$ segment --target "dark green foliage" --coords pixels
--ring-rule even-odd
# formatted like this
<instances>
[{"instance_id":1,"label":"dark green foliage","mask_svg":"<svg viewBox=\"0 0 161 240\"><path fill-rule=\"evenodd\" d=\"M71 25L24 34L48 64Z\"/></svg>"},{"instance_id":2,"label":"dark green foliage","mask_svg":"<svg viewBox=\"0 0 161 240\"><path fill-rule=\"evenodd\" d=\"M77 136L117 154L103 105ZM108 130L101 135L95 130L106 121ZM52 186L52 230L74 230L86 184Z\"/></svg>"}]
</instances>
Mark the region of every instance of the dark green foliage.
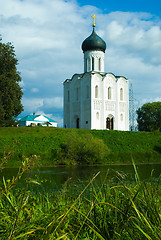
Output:
<instances>
[{"instance_id":1,"label":"dark green foliage","mask_svg":"<svg viewBox=\"0 0 161 240\"><path fill-rule=\"evenodd\" d=\"M16 67L18 63L18 61L16 57L13 45L10 43L5 44L1 42L1 39L0 41L0 126L2 127L11 126L16 123L15 122L14 118L15 118L22 112L23 108L22 104L21 103L22 94L22 90L20 86L19 87L19 83L21 80L20 73L18 72Z\"/></svg>"},{"instance_id":2,"label":"dark green foliage","mask_svg":"<svg viewBox=\"0 0 161 240\"><path fill-rule=\"evenodd\" d=\"M137 119L139 130L140 131L147 131L151 132L156 130L161 132L161 102L151 102L153 103L148 103L144 104L141 108L140 107L137 111L138 118Z\"/></svg>"}]
</instances>

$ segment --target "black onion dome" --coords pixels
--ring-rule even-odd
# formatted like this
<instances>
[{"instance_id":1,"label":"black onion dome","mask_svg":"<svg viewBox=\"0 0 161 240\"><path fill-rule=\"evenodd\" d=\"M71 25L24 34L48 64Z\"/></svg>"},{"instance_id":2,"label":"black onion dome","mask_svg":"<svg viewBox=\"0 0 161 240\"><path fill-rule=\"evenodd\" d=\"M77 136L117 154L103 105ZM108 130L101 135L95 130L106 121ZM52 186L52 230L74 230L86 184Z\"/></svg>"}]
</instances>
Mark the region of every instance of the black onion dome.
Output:
<instances>
[{"instance_id":1,"label":"black onion dome","mask_svg":"<svg viewBox=\"0 0 161 240\"><path fill-rule=\"evenodd\" d=\"M95 30L93 27L93 31L91 35L83 41L82 45L82 49L84 53L85 52L89 50L99 50L105 52L106 48L106 44L104 40L96 34Z\"/></svg>"}]
</instances>

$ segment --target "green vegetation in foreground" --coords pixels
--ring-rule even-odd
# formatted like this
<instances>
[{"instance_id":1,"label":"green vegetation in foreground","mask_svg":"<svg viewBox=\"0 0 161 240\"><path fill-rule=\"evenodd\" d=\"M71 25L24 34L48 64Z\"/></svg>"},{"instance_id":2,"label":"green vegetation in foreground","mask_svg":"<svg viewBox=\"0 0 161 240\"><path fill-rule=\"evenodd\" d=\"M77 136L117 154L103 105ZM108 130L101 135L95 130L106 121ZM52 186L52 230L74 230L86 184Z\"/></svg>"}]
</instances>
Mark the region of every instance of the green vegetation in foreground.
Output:
<instances>
[{"instance_id":1,"label":"green vegetation in foreground","mask_svg":"<svg viewBox=\"0 0 161 240\"><path fill-rule=\"evenodd\" d=\"M40 161L42 165L73 164L97 164L122 163L130 163L132 156L136 163L149 162L161 162L161 132L130 132L118 131L96 130L67 129L43 127L30 127L14 128L10 128L0 128L0 154L1 158L4 154L9 154L9 152L13 150L14 152L13 156L8 161L7 166L14 166L19 165L24 158L34 155L40 155Z\"/></svg>"},{"instance_id":2,"label":"green vegetation in foreground","mask_svg":"<svg viewBox=\"0 0 161 240\"><path fill-rule=\"evenodd\" d=\"M71 188L68 181L62 190L56 194L43 194L42 192L37 195L34 190L29 190L30 184L41 185L39 181L33 181L30 179L24 179L25 186L20 189L17 184L24 172L30 170L37 160L36 156L33 157L25 160L22 164L16 177L11 180L3 180L3 184L0 185L0 239L7 240L15 239L30 240L51 240L66 239L107 240L159 240L161 239L161 191L159 179L157 181L149 180L149 182L140 182L136 171L136 183L131 184L123 182L122 174L116 174L117 182L107 176L101 186L95 185L94 182L99 172L94 176L84 188L83 192L78 192L78 188Z\"/></svg>"}]
</instances>

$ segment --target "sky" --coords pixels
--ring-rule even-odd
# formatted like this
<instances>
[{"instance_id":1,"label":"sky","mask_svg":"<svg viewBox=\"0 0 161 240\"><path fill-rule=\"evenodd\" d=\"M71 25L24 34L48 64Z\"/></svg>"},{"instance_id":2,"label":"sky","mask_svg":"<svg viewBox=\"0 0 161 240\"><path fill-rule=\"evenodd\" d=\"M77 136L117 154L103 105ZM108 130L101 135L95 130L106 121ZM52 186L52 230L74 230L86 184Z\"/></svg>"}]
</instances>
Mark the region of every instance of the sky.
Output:
<instances>
[{"instance_id":1,"label":"sky","mask_svg":"<svg viewBox=\"0 0 161 240\"><path fill-rule=\"evenodd\" d=\"M123 76L127 78L132 82L135 102L138 107L147 102L157 101L161 101L161 0L145 1L123 1L117 0L113 1L79 0L0 0L0 34L4 43L11 42L14 46L17 59L19 63L17 69L21 74L22 82L20 83L23 93L22 103L24 107L24 111L17 117L20 118L32 113L43 114L57 121L59 126L63 126L63 83L66 79L70 79L75 73L83 73L83 53L81 49L81 43L92 33L92 14L96 15L96 33L105 40L107 47L105 55L105 72L111 72L117 76Z\"/></svg>"}]
</instances>

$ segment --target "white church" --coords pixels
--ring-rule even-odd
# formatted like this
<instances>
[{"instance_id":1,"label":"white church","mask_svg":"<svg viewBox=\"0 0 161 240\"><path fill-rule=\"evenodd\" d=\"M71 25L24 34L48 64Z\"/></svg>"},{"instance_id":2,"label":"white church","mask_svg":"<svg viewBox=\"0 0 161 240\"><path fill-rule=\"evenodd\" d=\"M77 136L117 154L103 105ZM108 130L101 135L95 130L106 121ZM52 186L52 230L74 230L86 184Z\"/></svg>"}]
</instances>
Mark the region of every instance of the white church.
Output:
<instances>
[{"instance_id":1,"label":"white church","mask_svg":"<svg viewBox=\"0 0 161 240\"><path fill-rule=\"evenodd\" d=\"M106 44L104 40L96 34L95 29L95 15L93 15L93 30L91 35L83 41L82 46L82 50L84 54L84 73L78 74L74 74L71 79L66 79L63 84L64 84L64 127L70 128L91 129L107 129L120 130L129 131L129 80L122 76L116 76L112 73L108 73L104 72L104 57L106 48Z\"/></svg>"}]
</instances>

